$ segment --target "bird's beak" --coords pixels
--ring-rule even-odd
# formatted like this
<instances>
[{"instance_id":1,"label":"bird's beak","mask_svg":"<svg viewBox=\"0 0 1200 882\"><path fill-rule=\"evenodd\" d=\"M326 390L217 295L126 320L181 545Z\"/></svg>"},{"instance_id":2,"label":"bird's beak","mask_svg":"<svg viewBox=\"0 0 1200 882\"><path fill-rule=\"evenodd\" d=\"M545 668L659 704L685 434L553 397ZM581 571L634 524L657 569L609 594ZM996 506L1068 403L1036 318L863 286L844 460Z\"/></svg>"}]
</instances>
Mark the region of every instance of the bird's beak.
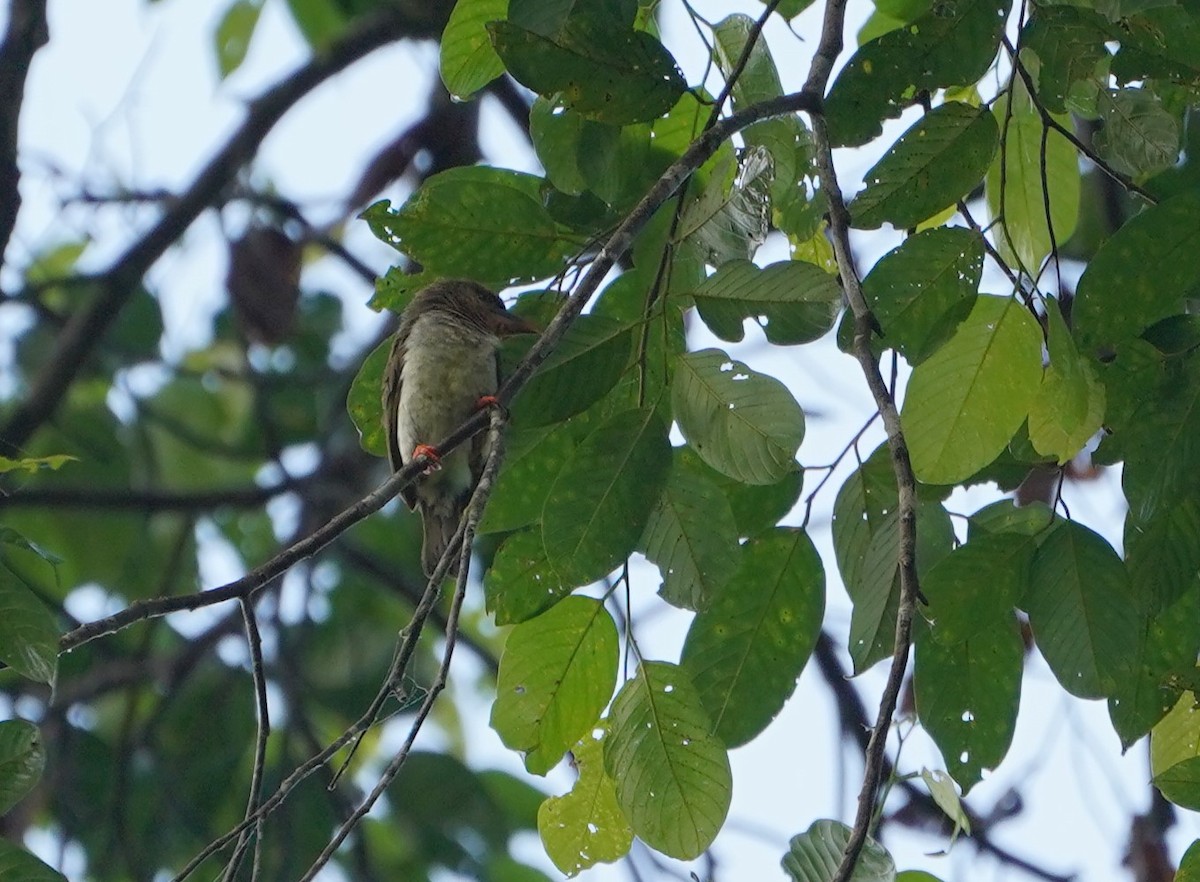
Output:
<instances>
[{"instance_id":1,"label":"bird's beak","mask_svg":"<svg viewBox=\"0 0 1200 882\"><path fill-rule=\"evenodd\" d=\"M527 320L509 311L493 315L491 321L493 330L498 336L503 337L521 333L536 334L540 333L541 329Z\"/></svg>"}]
</instances>

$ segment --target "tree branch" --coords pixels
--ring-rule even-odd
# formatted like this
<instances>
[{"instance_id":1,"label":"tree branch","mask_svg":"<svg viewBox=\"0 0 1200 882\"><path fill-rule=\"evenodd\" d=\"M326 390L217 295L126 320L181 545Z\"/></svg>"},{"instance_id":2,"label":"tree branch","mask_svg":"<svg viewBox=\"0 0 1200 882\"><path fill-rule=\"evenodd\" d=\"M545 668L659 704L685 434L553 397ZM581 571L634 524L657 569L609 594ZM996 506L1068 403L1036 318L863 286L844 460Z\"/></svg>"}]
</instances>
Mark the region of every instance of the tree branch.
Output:
<instances>
[{"instance_id":1,"label":"tree branch","mask_svg":"<svg viewBox=\"0 0 1200 882\"><path fill-rule=\"evenodd\" d=\"M860 365L884 425L898 490L899 564L901 592L890 671L866 751L864 776L853 830L833 882L848 882L867 838L886 764L886 740L903 681L911 642L911 626L919 585L916 567L916 483L895 402L869 345L876 322L864 297L849 242L850 218L838 182L824 115L812 114L818 173L827 198L834 251L846 298L854 315L854 354ZM834 62L842 50L845 7L845 0L828 0L821 37L805 88L809 93L824 94Z\"/></svg>"},{"instance_id":2,"label":"tree branch","mask_svg":"<svg viewBox=\"0 0 1200 882\"><path fill-rule=\"evenodd\" d=\"M9 20L4 42L0 47L0 258L5 253L14 228L21 201L19 190L20 174L17 161L19 118L23 100L26 80L33 56L49 40L46 12L46 0L15 0L9 6Z\"/></svg>"},{"instance_id":3,"label":"tree branch","mask_svg":"<svg viewBox=\"0 0 1200 882\"><path fill-rule=\"evenodd\" d=\"M205 209L217 200L241 167L253 158L262 140L291 107L320 84L370 52L405 36L405 21L399 10L386 4L376 13L364 17L323 51L249 104L245 120L236 132L212 158L178 200L166 208L159 220L103 273L94 280L96 291L89 303L74 313L58 336L52 353L35 379L25 400L14 410L0 432L0 442L10 452L17 452L45 421L53 415L74 378L111 323L139 288L138 284L147 271Z\"/></svg>"}]
</instances>

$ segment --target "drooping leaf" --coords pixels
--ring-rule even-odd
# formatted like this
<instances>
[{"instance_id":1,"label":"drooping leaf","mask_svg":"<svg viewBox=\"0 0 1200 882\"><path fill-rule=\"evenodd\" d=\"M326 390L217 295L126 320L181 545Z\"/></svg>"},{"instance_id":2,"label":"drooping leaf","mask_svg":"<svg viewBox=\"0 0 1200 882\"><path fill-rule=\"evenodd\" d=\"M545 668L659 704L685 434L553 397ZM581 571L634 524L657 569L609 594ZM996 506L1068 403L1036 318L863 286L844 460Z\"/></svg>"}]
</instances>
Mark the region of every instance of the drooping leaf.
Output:
<instances>
[{"instance_id":1,"label":"drooping leaf","mask_svg":"<svg viewBox=\"0 0 1200 882\"><path fill-rule=\"evenodd\" d=\"M851 829L840 822L829 820L817 820L805 832L790 839L789 850L782 859L782 866L794 882L827 882L835 875L851 836ZM869 836L865 842L858 861L850 878L850 882L892 882L896 877L896 869L891 855Z\"/></svg>"},{"instance_id":2,"label":"drooping leaf","mask_svg":"<svg viewBox=\"0 0 1200 882\"><path fill-rule=\"evenodd\" d=\"M975 301L982 272L984 248L981 236L962 228L939 227L909 236L903 244L880 259L863 281L863 293L883 331L883 344L899 351L913 365L919 364L945 342L969 313Z\"/></svg>"},{"instance_id":3,"label":"drooping leaf","mask_svg":"<svg viewBox=\"0 0 1200 882\"><path fill-rule=\"evenodd\" d=\"M1102 697L1114 694L1118 684L1133 674L1138 642L1138 609L1125 567L1110 545L1099 535L1074 521L1064 521L1051 532L1035 553L1025 605L1039 649L1064 689L1079 697Z\"/></svg>"},{"instance_id":4,"label":"drooping leaf","mask_svg":"<svg viewBox=\"0 0 1200 882\"><path fill-rule=\"evenodd\" d=\"M970 476L997 458L1026 418L1041 378L1041 333L1036 321L1018 301L1009 298L981 297L954 335L944 346L915 368L906 391L902 419L916 477L925 482L953 484Z\"/></svg>"},{"instance_id":5,"label":"drooping leaf","mask_svg":"<svg viewBox=\"0 0 1200 882\"><path fill-rule=\"evenodd\" d=\"M634 550L666 478L670 463L670 448L665 427L654 409L622 411L606 421L582 441L556 479L543 510L541 532L548 561L567 583L582 585L605 576Z\"/></svg>"},{"instance_id":6,"label":"drooping leaf","mask_svg":"<svg viewBox=\"0 0 1200 882\"><path fill-rule=\"evenodd\" d=\"M53 686L57 675L59 630L51 612L7 566L0 564L0 659L24 677Z\"/></svg>"},{"instance_id":7,"label":"drooping leaf","mask_svg":"<svg viewBox=\"0 0 1200 882\"><path fill-rule=\"evenodd\" d=\"M711 724L700 697L684 670L675 665L662 662L643 662L636 677L622 687L610 711L610 733L604 749L605 772L616 782L618 804L629 820L634 833L652 847L674 858L688 860L697 857L710 845L725 821L731 798L732 782L728 756L720 740L711 734Z\"/></svg>"},{"instance_id":8,"label":"drooping leaf","mask_svg":"<svg viewBox=\"0 0 1200 882\"><path fill-rule=\"evenodd\" d=\"M0 720L0 815L5 814L34 788L41 776L45 763L45 750L38 727L24 720Z\"/></svg>"},{"instance_id":9,"label":"drooping leaf","mask_svg":"<svg viewBox=\"0 0 1200 882\"><path fill-rule=\"evenodd\" d=\"M488 22L506 19L508 9L508 0L457 0L450 15L440 41L440 70L442 80L450 94L460 99L468 98L481 88L503 73L505 67L493 48L486 27Z\"/></svg>"},{"instance_id":10,"label":"drooping leaf","mask_svg":"<svg viewBox=\"0 0 1200 882\"><path fill-rule=\"evenodd\" d=\"M1192 258L1200 247L1200 192L1191 192L1167 200L1136 215L1102 245L1080 278L1072 315L1075 335L1082 351L1089 355L1111 350L1117 343L1135 337L1157 320L1183 311L1183 299L1200 284L1200 263Z\"/></svg>"},{"instance_id":11,"label":"drooping leaf","mask_svg":"<svg viewBox=\"0 0 1200 882\"><path fill-rule=\"evenodd\" d=\"M917 713L922 725L938 745L949 771L966 793L981 779L983 770L996 768L1007 752L1015 730L1023 669L1024 646L1015 617L1010 610L1002 615L984 619L967 640L954 644L945 644L930 638L918 639L915 658L914 684Z\"/></svg>"},{"instance_id":12,"label":"drooping leaf","mask_svg":"<svg viewBox=\"0 0 1200 882\"><path fill-rule=\"evenodd\" d=\"M801 261L784 261L760 268L745 259L727 262L694 291L696 307L705 322L723 341L738 342L743 338L743 321L749 318L759 323L770 342L781 345L789 345L810 342L822 336L831 328L841 302L841 291L836 279L815 265Z\"/></svg>"},{"instance_id":13,"label":"drooping leaf","mask_svg":"<svg viewBox=\"0 0 1200 882\"><path fill-rule=\"evenodd\" d=\"M382 390L383 374L393 342L389 338L376 346L363 362L351 384L346 401L346 409L359 434L360 444L365 451L379 457L387 457L387 444L383 419Z\"/></svg>"},{"instance_id":14,"label":"drooping leaf","mask_svg":"<svg viewBox=\"0 0 1200 882\"><path fill-rule=\"evenodd\" d=\"M807 534L798 529L780 528L747 542L736 577L719 592L710 607L696 616L687 634L681 660L712 719L715 733L728 747L735 747L754 739L783 708L816 642L824 612L825 579L821 561Z\"/></svg>"},{"instance_id":15,"label":"drooping leaf","mask_svg":"<svg viewBox=\"0 0 1200 882\"><path fill-rule=\"evenodd\" d=\"M627 854L632 843L632 831L617 801L615 782L605 772L603 759L604 741L593 734L587 734L573 749L574 760L579 776L570 792L560 797L551 797L544 802L538 812L538 830L548 855L559 870L571 877L597 863L616 861Z\"/></svg>"},{"instance_id":16,"label":"drooping leaf","mask_svg":"<svg viewBox=\"0 0 1200 882\"><path fill-rule=\"evenodd\" d=\"M944 86L972 84L980 78L993 61L1009 6L1001 0L965 0L951 5L941 5L916 19L910 27L894 29L863 45L839 73L825 102L831 141L837 146L859 146L881 133L881 121L898 116L910 104L913 91L934 90Z\"/></svg>"},{"instance_id":17,"label":"drooping leaf","mask_svg":"<svg viewBox=\"0 0 1200 882\"><path fill-rule=\"evenodd\" d=\"M749 484L769 484L777 482L794 470L794 458L804 434L803 413L788 390L779 381L756 372L719 350L709 349L683 355L678 359L672 393L674 416L689 444L708 465L729 476Z\"/></svg>"},{"instance_id":18,"label":"drooping leaf","mask_svg":"<svg viewBox=\"0 0 1200 882\"><path fill-rule=\"evenodd\" d=\"M617 125L651 120L669 111L687 87L671 56L658 40L645 31L615 29L587 14L572 15L553 39L503 20L488 24L494 47L510 73L525 86L546 97L556 97L567 106L587 116Z\"/></svg>"},{"instance_id":19,"label":"drooping leaf","mask_svg":"<svg viewBox=\"0 0 1200 882\"><path fill-rule=\"evenodd\" d=\"M385 200L370 207L362 214L378 237L424 265L426 270L445 276L462 276L494 283L534 279L554 274L559 269L563 258L580 244L559 228L540 201L540 178L518 172L477 166L454 168L429 177L399 210L391 210Z\"/></svg>"},{"instance_id":20,"label":"drooping leaf","mask_svg":"<svg viewBox=\"0 0 1200 882\"><path fill-rule=\"evenodd\" d=\"M953 551L930 570L922 580L921 589L928 602L921 611L931 622L932 638L946 647L960 644L1010 618L1012 610L1020 601L1028 581L1035 544L1032 538L1011 533L982 534Z\"/></svg>"},{"instance_id":21,"label":"drooping leaf","mask_svg":"<svg viewBox=\"0 0 1200 882\"><path fill-rule=\"evenodd\" d=\"M544 613L515 627L508 637L499 668L496 699L491 712L491 724L509 748L523 752L527 771L543 776L558 763L569 748L595 724L612 695L617 679L618 637L615 624L601 602L591 598L573 596L565 598Z\"/></svg>"},{"instance_id":22,"label":"drooping leaf","mask_svg":"<svg viewBox=\"0 0 1200 882\"><path fill-rule=\"evenodd\" d=\"M1021 267L1030 275L1035 275L1054 242L1061 246L1074 231L1079 216L1080 178L1076 149L1057 131L1047 130L1041 118L1033 109L1017 108L1010 115L1005 101L1001 99L993 109L1001 128L1001 146L987 172L986 185L987 203L992 216L1002 219L994 238L1000 253L1008 262Z\"/></svg>"},{"instance_id":23,"label":"drooping leaf","mask_svg":"<svg viewBox=\"0 0 1200 882\"><path fill-rule=\"evenodd\" d=\"M1045 370L1040 387L1031 404L1028 419L1030 441L1039 453L1055 457L1060 464L1066 463L1079 453L1087 442L1100 430L1104 416L1105 392L1090 364L1080 357L1056 301L1051 301L1047 308L1049 363Z\"/></svg>"},{"instance_id":24,"label":"drooping leaf","mask_svg":"<svg viewBox=\"0 0 1200 882\"><path fill-rule=\"evenodd\" d=\"M750 148L735 162L732 157L717 155L714 171L707 183L687 205L679 221L678 239L696 247L703 256L706 263L719 267L731 261L750 259L769 233L769 196L771 161L769 154L763 148Z\"/></svg>"},{"instance_id":25,"label":"drooping leaf","mask_svg":"<svg viewBox=\"0 0 1200 882\"><path fill-rule=\"evenodd\" d=\"M982 179L996 151L998 130L994 117L988 110L957 102L948 102L929 112L907 131L864 176L865 186L849 207L855 227L867 229L879 228L885 221L898 229L911 228L961 199Z\"/></svg>"},{"instance_id":26,"label":"drooping leaf","mask_svg":"<svg viewBox=\"0 0 1200 882\"><path fill-rule=\"evenodd\" d=\"M729 502L719 487L698 470L680 464L685 447L673 451L673 464L657 504L653 510L639 544L649 560L657 565L663 581L659 594L674 606L695 610L704 610L738 570L741 559L737 528Z\"/></svg>"}]
</instances>

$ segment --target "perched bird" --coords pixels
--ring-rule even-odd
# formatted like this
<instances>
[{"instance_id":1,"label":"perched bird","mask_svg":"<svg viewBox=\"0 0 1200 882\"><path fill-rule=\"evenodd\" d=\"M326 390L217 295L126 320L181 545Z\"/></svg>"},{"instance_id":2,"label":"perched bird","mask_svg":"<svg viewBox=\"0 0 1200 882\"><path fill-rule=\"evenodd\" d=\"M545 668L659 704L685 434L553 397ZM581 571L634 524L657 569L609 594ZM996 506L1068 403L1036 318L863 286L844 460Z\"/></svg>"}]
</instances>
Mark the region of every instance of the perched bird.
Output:
<instances>
[{"instance_id":1,"label":"perched bird","mask_svg":"<svg viewBox=\"0 0 1200 882\"><path fill-rule=\"evenodd\" d=\"M420 290L403 312L385 370L383 381L383 415L389 458L393 471L417 455L427 455L436 463L424 476L401 492L408 507L422 511L424 534L421 562L426 575L431 575L451 539L486 462L485 433L443 457L432 446L446 437L497 392L498 386L498 347L503 336L537 331L530 323L508 311L497 294L470 280L439 280Z\"/></svg>"}]
</instances>

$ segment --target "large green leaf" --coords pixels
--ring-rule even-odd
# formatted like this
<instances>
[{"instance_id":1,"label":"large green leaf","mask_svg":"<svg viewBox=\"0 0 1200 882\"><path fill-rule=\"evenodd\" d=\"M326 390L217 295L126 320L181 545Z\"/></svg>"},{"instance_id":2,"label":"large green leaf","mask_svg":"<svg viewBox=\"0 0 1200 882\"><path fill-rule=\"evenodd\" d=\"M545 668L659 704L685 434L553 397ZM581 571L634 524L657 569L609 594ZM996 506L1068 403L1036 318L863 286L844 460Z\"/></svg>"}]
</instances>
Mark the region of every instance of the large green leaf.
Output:
<instances>
[{"instance_id":1,"label":"large green leaf","mask_svg":"<svg viewBox=\"0 0 1200 882\"><path fill-rule=\"evenodd\" d=\"M1173 882L1200 882L1200 839L1196 839L1187 849L1180 861L1179 867Z\"/></svg>"},{"instance_id":2,"label":"large green leaf","mask_svg":"<svg viewBox=\"0 0 1200 882\"><path fill-rule=\"evenodd\" d=\"M479 533L508 532L539 522L554 479L572 455L577 445L597 422L590 414L581 414L563 423L523 430L511 426L505 438L506 447L504 462L479 527Z\"/></svg>"},{"instance_id":3,"label":"large green leaf","mask_svg":"<svg viewBox=\"0 0 1200 882\"><path fill-rule=\"evenodd\" d=\"M568 749L595 724L612 695L617 679L618 637L615 624L601 602L587 597L567 597L544 613L515 627L508 637L500 663L496 699L491 712L491 724L509 748L524 752L526 769L534 774L544 775L559 762Z\"/></svg>"},{"instance_id":4,"label":"large green leaf","mask_svg":"<svg viewBox=\"0 0 1200 882\"><path fill-rule=\"evenodd\" d=\"M802 487L803 473L798 465L776 484L760 485L745 484L711 468L689 447L675 448L674 468L686 469L713 483L728 500L739 537L752 537L772 528L795 506Z\"/></svg>"},{"instance_id":5,"label":"large green leaf","mask_svg":"<svg viewBox=\"0 0 1200 882\"><path fill-rule=\"evenodd\" d=\"M851 829L840 822L829 820L817 820L805 832L794 837L789 841L789 850L782 859L782 866L794 882L827 882L836 874L851 836ZM896 877L895 865L889 852L868 836L850 878L850 882L892 882Z\"/></svg>"},{"instance_id":6,"label":"large green leaf","mask_svg":"<svg viewBox=\"0 0 1200 882\"><path fill-rule=\"evenodd\" d=\"M1040 387L1030 407L1028 426L1030 441L1038 452L1056 458L1061 465L1074 458L1100 429L1104 416L1105 392L1089 362L1080 357L1056 301L1050 301L1047 306L1049 363L1045 370Z\"/></svg>"},{"instance_id":7,"label":"large green leaf","mask_svg":"<svg viewBox=\"0 0 1200 882\"><path fill-rule=\"evenodd\" d=\"M1196 590L1200 576L1200 500L1185 497L1174 504L1160 507L1148 521L1132 516L1126 518L1124 541L1125 560L1130 573L1135 595L1147 610L1157 611L1171 605L1187 592Z\"/></svg>"},{"instance_id":8,"label":"large green leaf","mask_svg":"<svg viewBox=\"0 0 1200 882\"><path fill-rule=\"evenodd\" d=\"M570 877L600 862L616 861L627 854L632 843L632 831L618 804L614 781L605 772L603 758L604 740L588 733L572 751L578 778L569 793L545 800L538 812L538 830L547 853L558 869Z\"/></svg>"},{"instance_id":9,"label":"large green leaf","mask_svg":"<svg viewBox=\"0 0 1200 882\"><path fill-rule=\"evenodd\" d=\"M45 751L38 728L25 720L0 720L0 815L4 814L32 790L40 778L45 764Z\"/></svg>"},{"instance_id":10,"label":"large green leaf","mask_svg":"<svg viewBox=\"0 0 1200 882\"><path fill-rule=\"evenodd\" d=\"M444 29L440 43L440 68L442 80L451 95L461 99L468 98L485 85L503 73L505 67L493 48L486 27L488 22L505 19L508 11L508 0L457 0Z\"/></svg>"},{"instance_id":11,"label":"large green leaf","mask_svg":"<svg viewBox=\"0 0 1200 882\"><path fill-rule=\"evenodd\" d=\"M24 677L53 686L57 675L59 630L51 612L7 566L0 562L0 659Z\"/></svg>"},{"instance_id":12,"label":"large green leaf","mask_svg":"<svg viewBox=\"0 0 1200 882\"><path fill-rule=\"evenodd\" d=\"M1107 38L1104 19L1092 10L1075 5L1047 5L1038 7L1024 28L1021 41L1022 46L1035 52L1038 57L1038 97L1049 111L1060 113L1066 112L1066 100L1073 84L1094 77L1098 62L1109 57L1104 45Z\"/></svg>"},{"instance_id":13,"label":"large green leaf","mask_svg":"<svg viewBox=\"0 0 1200 882\"><path fill-rule=\"evenodd\" d=\"M883 344L898 351L913 365L919 364L945 342L969 313L975 301L982 272L984 250L982 237L966 228L941 227L916 233L878 261L863 281L863 292L883 332Z\"/></svg>"},{"instance_id":14,"label":"large green leaf","mask_svg":"<svg viewBox=\"0 0 1200 882\"><path fill-rule=\"evenodd\" d=\"M709 607L694 618L683 647L681 663L692 679L713 722L714 731L728 747L735 747L754 739L782 709L814 647L824 613L825 581L821 560L806 533L800 529L780 528L747 542L736 578L724 587Z\"/></svg>"},{"instance_id":15,"label":"large green leaf","mask_svg":"<svg viewBox=\"0 0 1200 882\"><path fill-rule=\"evenodd\" d=\"M710 733L712 725L698 693L683 670L675 665L662 662L642 662L635 678L624 684L610 711L610 734L605 744L605 770L616 783L618 803L629 820L634 833L654 848L673 858L687 860L697 857L711 844L724 823L731 799L732 781L728 757L722 742Z\"/></svg>"},{"instance_id":16,"label":"large green leaf","mask_svg":"<svg viewBox=\"0 0 1200 882\"><path fill-rule=\"evenodd\" d=\"M1119 82L1126 83L1147 78L1160 78L1177 81L1194 86L1200 83L1200 23L1193 8L1186 4L1139 10L1113 29L1112 38L1120 40L1121 46L1113 62L1113 71Z\"/></svg>"},{"instance_id":17,"label":"large green leaf","mask_svg":"<svg viewBox=\"0 0 1200 882\"><path fill-rule=\"evenodd\" d=\"M1021 600L1028 580L1035 544L1032 538L1012 533L984 533L954 550L930 570L922 580L921 588L928 602L921 610L930 621L933 639L945 646L960 644L995 626L996 622L1006 620Z\"/></svg>"},{"instance_id":18,"label":"large green leaf","mask_svg":"<svg viewBox=\"0 0 1200 882\"><path fill-rule=\"evenodd\" d=\"M552 39L503 20L487 25L494 45L509 72L521 83L545 97L556 97L565 105L585 115L617 125L651 120L669 111L687 86L668 51L648 32L614 28L586 14L571 15L557 35Z\"/></svg>"},{"instance_id":19,"label":"large green leaf","mask_svg":"<svg viewBox=\"0 0 1200 882\"><path fill-rule=\"evenodd\" d=\"M1008 115L1005 99L1000 99L992 109L1001 127L1001 147L987 172L986 187L987 202L992 216L1000 219L1001 225L994 235L999 250L1006 260L1022 267L1031 275L1036 274L1043 260L1051 251L1052 240L1061 246L1074 231L1079 213L1080 177L1076 149L1056 130L1047 131L1041 118L1032 108L1016 108ZM1051 223L1047 224L1047 208Z\"/></svg>"},{"instance_id":20,"label":"large green leaf","mask_svg":"<svg viewBox=\"0 0 1200 882\"><path fill-rule=\"evenodd\" d=\"M734 260L726 263L694 291L696 306L705 323L723 340L738 343L744 336L743 321L750 318L759 324L770 342L782 345L806 343L823 336L831 327L841 303L841 291L836 279L815 265L802 261L783 261L761 268L746 260Z\"/></svg>"},{"instance_id":21,"label":"large green leaf","mask_svg":"<svg viewBox=\"0 0 1200 882\"><path fill-rule=\"evenodd\" d=\"M502 545L485 577L486 610L494 614L497 625L514 624L525 621L547 609L568 593L574 586L561 576L547 558L540 529L536 527L513 534Z\"/></svg>"},{"instance_id":22,"label":"large green leaf","mask_svg":"<svg viewBox=\"0 0 1200 882\"><path fill-rule=\"evenodd\" d=\"M634 550L665 481L671 457L666 427L653 409L618 412L583 440L557 477L543 510L541 533L548 561L567 583L583 585L605 576Z\"/></svg>"},{"instance_id":23,"label":"large green leaf","mask_svg":"<svg viewBox=\"0 0 1200 882\"><path fill-rule=\"evenodd\" d=\"M902 419L915 473L923 482L949 484L963 480L995 460L1025 420L1041 378L1041 331L1036 321L1019 302L1010 298L981 297L953 337L939 350L913 370L905 395Z\"/></svg>"},{"instance_id":24,"label":"large green leaf","mask_svg":"<svg viewBox=\"0 0 1200 882\"><path fill-rule=\"evenodd\" d=\"M1074 330L1081 349L1089 355L1110 350L1119 342L1135 337L1147 327L1160 319L1183 311L1184 300L1200 285L1200 261L1193 259L1200 248L1200 190L1175 197L1150 208L1133 218L1102 245L1079 280L1073 312Z\"/></svg>"},{"instance_id":25,"label":"large green leaf","mask_svg":"<svg viewBox=\"0 0 1200 882\"><path fill-rule=\"evenodd\" d=\"M926 114L904 134L864 176L865 186L850 206L854 226L867 229L879 228L885 221L898 229L911 228L957 202L973 189L983 177L996 151L999 129L988 110L957 102L948 102Z\"/></svg>"},{"instance_id":26,"label":"large green leaf","mask_svg":"<svg viewBox=\"0 0 1200 882\"><path fill-rule=\"evenodd\" d=\"M68 882L65 877L28 852L6 839L0 838L0 878L8 882Z\"/></svg>"},{"instance_id":27,"label":"large green leaf","mask_svg":"<svg viewBox=\"0 0 1200 882\"><path fill-rule=\"evenodd\" d=\"M912 102L912 92L976 83L993 61L1010 5L1002 0L964 0L953 4L940 4L907 27L892 30L862 46L841 70L830 91L825 106L831 140L838 146L859 146L881 133L881 120L899 116Z\"/></svg>"},{"instance_id":28,"label":"large green leaf","mask_svg":"<svg viewBox=\"0 0 1200 882\"><path fill-rule=\"evenodd\" d=\"M512 406L513 418L525 427L560 422L588 408L606 394L616 383L625 369L633 346L633 329L627 324L605 316L583 315L576 320L537 372L519 393Z\"/></svg>"},{"instance_id":29,"label":"large green leaf","mask_svg":"<svg viewBox=\"0 0 1200 882\"><path fill-rule=\"evenodd\" d=\"M989 611L981 611L980 621L966 641L948 645L927 637L917 641L914 676L917 716L940 749L948 770L965 792L982 778L982 771L996 768L1007 752L1015 730L1023 669L1024 646L1015 616L1010 609L997 617ZM979 574L981 585L988 576Z\"/></svg>"},{"instance_id":30,"label":"large green leaf","mask_svg":"<svg viewBox=\"0 0 1200 882\"><path fill-rule=\"evenodd\" d=\"M657 504L652 511L639 545L649 560L658 565L663 582L659 595L675 606L695 610L706 609L713 598L738 570L742 551L738 543L738 530L727 498L718 486L697 468L688 468L681 459L686 447L673 451L673 464Z\"/></svg>"},{"instance_id":31,"label":"large green leaf","mask_svg":"<svg viewBox=\"0 0 1200 882\"><path fill-rule=\"evenodd\" d=\"M1074 521L1064 521L1050 533L1034 555L1026 607L1039 649L1062 686L1073 695L1088 698L1112 696L1120 684L1133 675L1138 648L1139 612L1124 564L1104 538Z\"/></svg>"},{"instance_id":32,"label":"large green leaf","mask_svg":"<svg viewBox=\"0 0 1200 882\"><path fill-rule=\"evenodd\" d=\"M540 178L513 171L476 166L450 169L428 178L397 212L390 209L386 201L373 205L362 214L379 238L421 263L427 270L445 276L462 276L497 283L550 276L560 269L563 258L582 244L561 230L540 202Z\"/></svg>"},{"instance_id":33,"label":"large green leaf","mask_svg":"<svg viewBox=\"0 0 1200 882\"><path fill-rule=\"evenodd\" d=\"M804 435L804 417L801 409L785 386L773 378L757 373L720 350L707 349L682 355L677 361L672 393L674 416L689 444L707 464L727 475L748 484L771 484L781 480L795 469L795 456Z\"/></svg>"},{"instance_id":34,"label":"large green leaf","mask_svg":"<svg viewBox=\"0 0 1200 882\"><path fill-rule=\"evenodd\" d=\"M1200 757L1194 757L1175 765L1154 776L1153 783L1170 802L1193 811L1200 811Z\"/></svg>"},{"instance_id":35,"label":"large green leaf","mask_svg":"<svg viewBox=\"0 0 1200 882\"><path fill-rule=\"evenodd\" d=\"M1143 178L1174 165L1178 159L1180 144L1179 121L1164 107L1160 98L1150 90L1143 88L1127 88L1113 91L1099 90L1097 102L1104 125L1094 138L1094 145L1098 153L1118 171L1135 178Z\"/></svg>"}]
</instances>

